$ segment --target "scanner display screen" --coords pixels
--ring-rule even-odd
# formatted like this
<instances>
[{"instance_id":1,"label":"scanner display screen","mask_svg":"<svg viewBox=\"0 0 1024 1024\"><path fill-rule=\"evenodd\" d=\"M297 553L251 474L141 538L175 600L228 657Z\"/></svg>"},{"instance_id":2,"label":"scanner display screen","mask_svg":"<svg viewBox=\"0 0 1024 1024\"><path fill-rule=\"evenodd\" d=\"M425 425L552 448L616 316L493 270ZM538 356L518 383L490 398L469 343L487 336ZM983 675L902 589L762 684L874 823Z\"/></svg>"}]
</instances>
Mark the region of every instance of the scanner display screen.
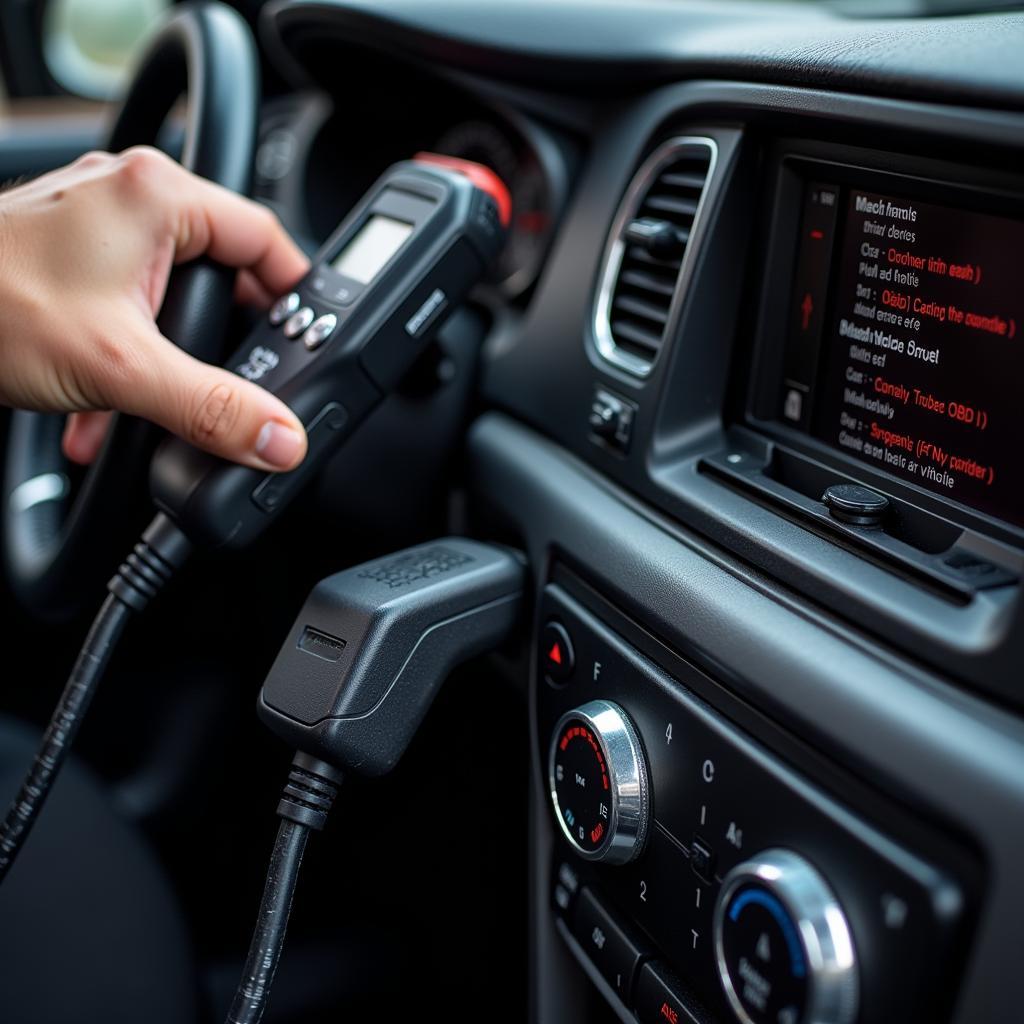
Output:
<instances>
[{"instance_id":1,"label":"scanner display screen","mask_svg":"<svg viewBox=\"0 0 1024 1024\"><path fill-rule=\"evenodd\" d=\"M369 284L401 247L413 230L412 224L374 213L359 231L333 260L330 265L336 272L362 284Z\"/></svg>"}]
</instances>

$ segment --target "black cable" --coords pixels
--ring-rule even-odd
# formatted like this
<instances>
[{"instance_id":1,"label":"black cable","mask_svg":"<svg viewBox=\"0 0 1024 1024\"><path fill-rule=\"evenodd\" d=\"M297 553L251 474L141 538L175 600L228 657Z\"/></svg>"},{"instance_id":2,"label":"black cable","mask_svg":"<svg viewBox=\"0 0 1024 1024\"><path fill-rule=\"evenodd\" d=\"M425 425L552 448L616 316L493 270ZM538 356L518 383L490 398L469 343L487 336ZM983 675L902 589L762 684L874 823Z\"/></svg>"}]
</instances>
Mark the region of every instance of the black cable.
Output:
<instances>
[{"instance_id":1,"label":"black cable","mask_svg":"<svg viewBox=\"0 0 1024 1024\"><path fill-rule=\"evenodd\" d=\"M277 812L282 818L271 857L256 924L240 982L225 1024L258 1024L263 1015L282 950L302 858L310 832L322 830L343 776L329 765L300 753L296 755Z\"/></svg>"},{"instance_id":2,"label":"black cable","mask_svg":"<svg viewBox=\"0 0 1024 1024\"><path fill-rule=\"evenodd\" d=\"M132 612L140 612L171 578L187 556L190 545L169 519L161 514L157 516L108 585L109 593L92 625L45 732L34 760L0 827L0 885L4 881L26 840L64 763L100 680Z\"/></svg>"},{"instance_id":3,"label":"black cable","mask_svg":"<svg viewBox=\"0 0 1024 1024\"><path fill-rule=\"evenodd\" d=\"M279 827L268 871L256 926L241 980L227 1018L228 1024L254 1024L261 1019L282 950L294 892L309 831L305 826L283 819Z\"/></svg>"},{"instance_id":4,"label":"black cable","mask_svg":"<svg viewBox=\"0 0 1024 1024\"><path fill-rule=\"evenodd\" d=\"M108 595L95 619L43 737L32 765L0 828L0 884L5 878L46 799L52 785L62 766L109 659L131 613L129 608L113 595Z\"/></svg>"}]
</instances>

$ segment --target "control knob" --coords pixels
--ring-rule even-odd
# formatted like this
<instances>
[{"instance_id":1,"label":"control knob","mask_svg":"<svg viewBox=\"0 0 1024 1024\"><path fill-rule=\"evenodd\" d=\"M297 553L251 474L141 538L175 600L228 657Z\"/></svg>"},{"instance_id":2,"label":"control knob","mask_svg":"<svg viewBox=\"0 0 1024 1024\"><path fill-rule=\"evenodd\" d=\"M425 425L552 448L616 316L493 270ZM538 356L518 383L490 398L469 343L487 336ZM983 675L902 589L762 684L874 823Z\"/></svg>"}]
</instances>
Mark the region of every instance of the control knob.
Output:
<instances>
[{"instance_id":1,"label":"control knob","mask_svg":"<svg viewBox=\"0 0 1024 1024\"><path fill-rule=\"evenodd\" d=\"M730 1005L741 1024L852 1024L857 1014L858 980L855 950L845 914L824 878L802 857L786 849L771 849L735 867L724 879L714 918L714 939L718 971Z\"/></svg>"},{"instance_id":2,"label":"control knob","mask_svg":"<svg viewBox=\"0 0 1024 1024\"><path fill-rule=\"evenodd\" d=\"M637 857L643 849L648 827L650 799L647 765L638 735L627 714L611 701L594 700L563 715L554 730L549 759L550 793L557 819L564 835L580 856L589 860L623 864Z\"/></svg>"}]
</instances>

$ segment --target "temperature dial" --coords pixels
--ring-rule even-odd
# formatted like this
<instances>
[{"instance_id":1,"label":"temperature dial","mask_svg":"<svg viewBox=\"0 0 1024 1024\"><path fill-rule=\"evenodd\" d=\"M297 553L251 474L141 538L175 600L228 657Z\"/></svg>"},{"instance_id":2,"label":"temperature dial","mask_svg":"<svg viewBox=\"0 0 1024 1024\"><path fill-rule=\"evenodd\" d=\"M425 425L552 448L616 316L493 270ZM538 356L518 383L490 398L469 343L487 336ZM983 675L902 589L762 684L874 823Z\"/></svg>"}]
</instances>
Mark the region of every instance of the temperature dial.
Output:
<instances>
[{"instance_id":1,"label":"temperature dial","mask_svg":"<svg viewBox=\"0 0 1024 1024\"><path fill-rule=\"evenodd\" d=\"M563 833L579 855L587 859L622 864L634 859L643 849L649 818L649 789L647 769L641 744L630 719L620 707L610 701L596 700L563 715L555 729L549 760L550 792L556 816Z\"/></svg>"},{"instance_id":2,"label":"temperature dial","mask_svg":"<svg viewBox=\"0 0 1024 1024\"><path fill-rule=\"evenodd\" d=\"M853 941L843 912L825 880L805 859L788 850L772 849L736 867L726 876L715 912L714 933L718 970L729 1002L741 1024L851 1024L857 1015L858 981Z\"/></svg>"}]
</instances>

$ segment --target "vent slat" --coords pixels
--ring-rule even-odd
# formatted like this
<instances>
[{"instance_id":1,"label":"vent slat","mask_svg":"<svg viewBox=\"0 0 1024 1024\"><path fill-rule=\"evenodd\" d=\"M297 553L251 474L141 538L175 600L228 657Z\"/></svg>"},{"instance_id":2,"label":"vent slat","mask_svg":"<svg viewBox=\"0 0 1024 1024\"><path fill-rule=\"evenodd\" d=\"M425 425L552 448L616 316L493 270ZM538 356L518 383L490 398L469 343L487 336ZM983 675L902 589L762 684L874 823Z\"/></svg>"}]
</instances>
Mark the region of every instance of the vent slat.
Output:
<instances>
[{"instance_id":1,"label":"vent slat","mask_svg":"<svg viewBox=\"0 0 1024 1024\"><path fill-rule=\"evenodd\" d=\"M674 293L674 281L660 278L654 274L638 269L624 269L620 274L620 284L670 298Z\"/></svg>"},{"instance_id":2,"label":"vent slat","mask_svg":"<svg viewBox=\"0 0 1024 1024\"><path fill-rule=\"evenodd\" d=\"M662 328L667 323L668 315L668 307L664 305L658 305L648 302L621 293L616 297L613 307L613 317L625 311L652 322Z\"/></svg>"},{"instance_id":3,"label":"vent slat","mask_svg":"<svg viewBox=\"0 0 1024 1024\"><path fill-rule=\"evenodd\" d=\"M685 218L692 221L698 206L698 200L693 200L667 195L649 195L643 204L645 210L654 210L660 213L673 214L681 218Z\"/></svg>"},{"instance_id":4,"label":"vent slat","mask_svg":"<svg viewBox=\"0 0 1024 1024\"><path fill-rule=\"evenodd\" d=\"M661 333L646 330L631 321L617 321L612 322L612 329L616 338L627 340L653 354L657 353L661 344Z\"/></svg>"},{"instance_id":5,"label":"vent slat","mask_svg":"<svg viewBox=\"0 0 1024 1024\"><path fill-rule=\"evenodd\" d=\"M706 166L704 171L696 173L667 172L659 178L659 184L667 185L676 188L692 189L699 195L704 186L706 175Z\"/></svg>"},{"instance_id":6,"label":"vent slat","mask_svg":"<svg viewBox=\"0 0 1024 1024\"><path fill-rule=\"evenodd\" d=\"M625 214L625 226L643 224L649 228L650 239L635 231L627 236L624 227L618 237L622 247L617 276L611 286L611 295L606 293L604 345L601 350L604 355L634 373L644 375L654 363L663 345L693 224L707 180L712 158L711 146L695 140L681 140L681 144L667 143L659 152L666 153L637 185L639 197ZM673 240L672 247L661 244L677 230L681 246ZM651 250L673 253L673 259L662 259L651 254Z\"/></svg>"}]
</instances>

